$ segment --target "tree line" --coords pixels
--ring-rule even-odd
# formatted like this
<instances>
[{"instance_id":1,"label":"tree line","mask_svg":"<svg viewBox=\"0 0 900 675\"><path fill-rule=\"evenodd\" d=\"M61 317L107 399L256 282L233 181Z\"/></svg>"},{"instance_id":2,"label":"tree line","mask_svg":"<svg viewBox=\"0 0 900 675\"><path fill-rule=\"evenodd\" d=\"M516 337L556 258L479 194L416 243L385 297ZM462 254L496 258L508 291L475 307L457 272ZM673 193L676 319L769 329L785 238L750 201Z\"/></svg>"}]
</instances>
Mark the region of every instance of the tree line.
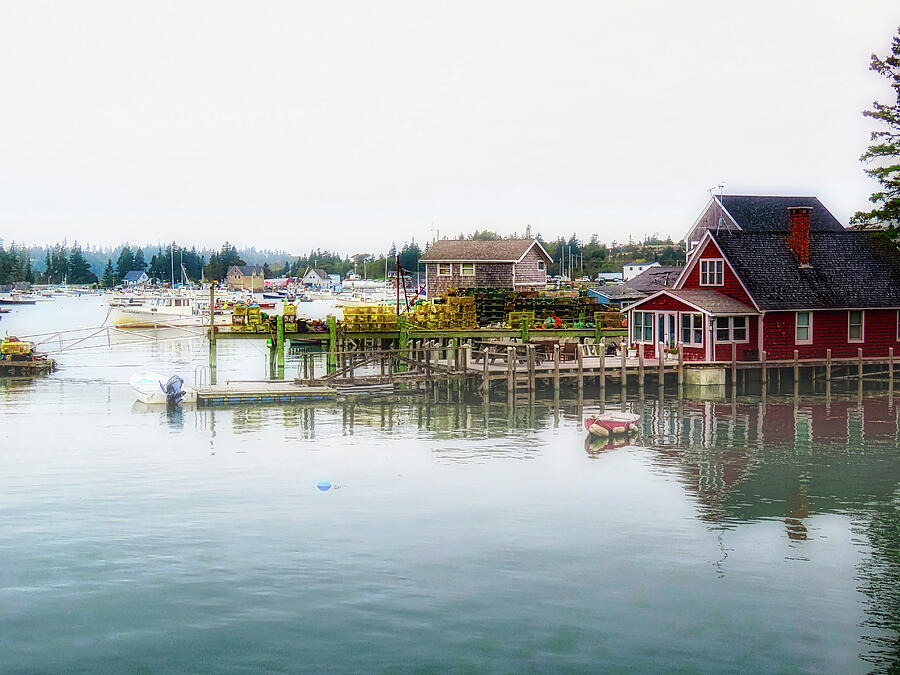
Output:
<instances>
[{"instance_id":1,"label":"tree line","mask_svg":"<svg viewBox=\"0 0 900 675\"><path fill-rule=\"evenodd\" d=\"M403 269L415 273L426 250L413 240L398 248L394 243L386 253L376 254L366 252L344 255L328 250L314 249L300 256L289 256L284 253L238 248L226 241L219 249L188 248L175 243L157 246L155 252L147 248L122 244L98 256L98 249L86 249L76 243L68 247L65 242L41 248L31 248L12 243L6 250L0 244L0 285L21 281L40 283L96 284L108 288L121 284L129 271L144 271L149 279L161 283L186 279L192 282L223 280L232 265L262 264L265 277L301 277L310 269L321 269L330 274L346 275L350 272L376 279L395 275L398 260ZM547 271L552 275L570 271L573 275L594 277L600 272L620 271L623 265L631 262L656 261L664 265L684 264L684 248L668 239L648 238L641 242L608 247L594 235L586 243L573 235L546 242L538 233L537 238L553 259ZM459 236L473 240L488 241L502 239L496 232L477 230L473 234Z\"/></svg>"}]
</instances>

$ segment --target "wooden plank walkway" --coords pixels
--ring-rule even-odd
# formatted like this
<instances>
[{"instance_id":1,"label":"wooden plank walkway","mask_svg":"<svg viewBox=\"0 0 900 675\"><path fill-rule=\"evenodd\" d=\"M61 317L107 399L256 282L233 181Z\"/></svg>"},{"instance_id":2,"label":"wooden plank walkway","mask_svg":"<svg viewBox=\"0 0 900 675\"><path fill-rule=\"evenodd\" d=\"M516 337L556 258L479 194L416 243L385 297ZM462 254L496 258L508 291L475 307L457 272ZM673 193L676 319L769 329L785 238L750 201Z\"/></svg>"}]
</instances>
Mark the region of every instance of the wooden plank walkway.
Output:
<instances>
[{"instance_id":1,"label":"wooden plank walkway","mask_svg":"<svg viewBox=\"0 0 900 675\"><path fill-rule=\"evenodd\" d=\"M206 406L231 405L250 403L281 403L332 400L336 398L337 392L332 387L303 385L281 381L258 381L250 382L232 381L225 384L200 387L197 391L197 405L201 407Z\"/></svg>"}]
</instances>

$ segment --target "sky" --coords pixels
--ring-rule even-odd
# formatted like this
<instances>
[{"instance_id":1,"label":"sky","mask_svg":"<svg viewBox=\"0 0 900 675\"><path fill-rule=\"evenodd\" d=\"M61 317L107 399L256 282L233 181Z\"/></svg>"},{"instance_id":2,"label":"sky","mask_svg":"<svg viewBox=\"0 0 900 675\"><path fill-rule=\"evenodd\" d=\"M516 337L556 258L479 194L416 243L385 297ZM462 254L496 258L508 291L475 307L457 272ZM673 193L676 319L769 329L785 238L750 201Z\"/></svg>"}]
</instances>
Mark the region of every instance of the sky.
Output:
<instances>
[{"instance_id":1,"label":"sky","mask_svg":"<svg viewBox=\"0 0 900 675\"><path fill-rule=\"evenodd\" d=\"M348 253L387 251L392 241L423 241L478 229L523 233L527 224L546 239L573 234L608 242L653 234L681 239L707 202L709 188L724 182L726 194L815 194L844 222L865 205L874 186L858 161L873 125L860 114L874 100L891 101L888 84L867 68L871 52L886 53L900 23L897 0L740 2L414 1L331 2L194 0L112 1L0 0L0 239L37 243L75 240L95 244L168 241L217 247L222 241L299 253L316 247Z\"/></svg>"}]
</instances>

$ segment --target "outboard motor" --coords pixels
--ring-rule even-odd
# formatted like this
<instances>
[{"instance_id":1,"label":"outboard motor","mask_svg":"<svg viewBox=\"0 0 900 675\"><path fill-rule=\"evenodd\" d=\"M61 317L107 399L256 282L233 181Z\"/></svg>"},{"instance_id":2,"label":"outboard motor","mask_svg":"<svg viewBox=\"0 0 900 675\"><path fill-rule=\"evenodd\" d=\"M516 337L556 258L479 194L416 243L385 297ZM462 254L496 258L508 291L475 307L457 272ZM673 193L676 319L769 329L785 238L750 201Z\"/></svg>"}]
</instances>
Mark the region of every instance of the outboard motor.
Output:
<instances>
[{"instance_id":1,"label":"outboard motor","mask_svg":"<svg viewBox=\"0 0 900 675\"><path fill-rule=\"evenodd\" d=\"M185 394L183 388L184 381L179 375L173 375L168 381L164 389L167 397L167 406L171 408L176 406L182 402Z\"/></svg>"}]
</instances>

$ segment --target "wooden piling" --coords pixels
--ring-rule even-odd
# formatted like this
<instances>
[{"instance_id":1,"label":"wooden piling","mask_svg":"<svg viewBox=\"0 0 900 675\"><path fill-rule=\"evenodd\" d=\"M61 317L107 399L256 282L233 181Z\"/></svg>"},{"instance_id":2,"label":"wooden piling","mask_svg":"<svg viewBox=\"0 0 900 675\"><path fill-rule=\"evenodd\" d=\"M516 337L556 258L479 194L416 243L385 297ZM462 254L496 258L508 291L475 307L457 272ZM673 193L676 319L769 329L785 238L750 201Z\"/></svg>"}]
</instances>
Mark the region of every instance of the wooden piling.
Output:
<instances>
[{"instance_id":1,"label":"wooden piling","mask_svg":"<svg viewBox=\"0 0 900 675\"><path fill-rule=\"evenodd\" d=\"M826 350L826 382L830 383L832 379L832 351L830 348Z\"/></svg>"},{"instance_id":2,"label":"wooden piling","mask_svg":"<svg viewBox=\"0 0 900 675\"><path fill-rule=\"evenodd\" d=\"M576 352L578 376L578 384L579 398L581 398L583 394L584 386L583 359L583 346L580 342L576 344Z\"/></svg>"},{"instance_id":3,"label":"wooden piling","mask_svg":"<svg viewBox=\"0 0 900 675\"><path fill-rule=\"evenodd\" d=\"M553 384L555 395L558 395L560 388L560 348L559 344L553 344Z\"/></svg>"},{"instance_id":4,"label":"wooden piling","mask_svg":"<svg viewBox=\"0 0 900 675\"><path fill-rule=\"evenodd\" d=\"M732 386L736 388L737 376L737 347L736 343L731 343L731 376Z\"/></svg>"},{"instance_id":5,"label":"wooden piling","mask_svg":"<svg viewBox=\"0 0 900 675\"><path fill-rule=\"evenodd\" d=\"M533 398L535 390L535 345L531 344L526 346L528 373L528 381L529 395Z\"/></svg>"},{"instance_id":6,"label":"wooden piling","mask_svg":"<svg viewBox=\"0 0 900 675\"><path fill-rule=\"evenodd\" d=\"M621 386L623 394L623 399L624 401L624 396L627 386L627 348L624 342L620 343L621 367Z\"/></svg>"},{"instance_id":7,"label":"wooden piling","mask_svg":"<svg viewBox=\"0 0 900 675\"><path fill-rule=\"evenodd\" d=\"M639 387L644 387L644 344L640 343L638 346L638 352L639 368L638 377L639 381L638 383Z\"/></svg>"},{"instance_id":8,"label":"wooden piling","mask_svg":"<svg viewBox=\"0 0 900 675\"><path fill-rule=\"evenodd\" d=\"M889 351L889 361L888 366L889 382L891 389L893 389L894 371L894 348L890 346Z\"/></svg>"},{"instance_id":9,"label":"wooden piling","mask_svg":"<svg viewBox=\"0 0 900 675\"><path fill-rule=\"evenodd\" d=\"M767 368L767 355L765 350L763 350L760 355L761 359L761 383L764 388L767 384L768 377Z\"/></svg>"},{"instance_id":10,"label":"wooden piling","mask_svg":"<svg viewBox=\"0 0 900 675\"><path fill-rule=\"evenodd\" d=\"M665 378L665 363L664 361L665 357L664 344L659 342L658 365L658 379L660 387L664 386Z\"/></svg>"},{"instance_id":11,"label":"wooden piling","mask_svg":"<svg viewBox=\"0 0 900 675\"><path fill-rule=\"evenodd\" d=\"M799 351L795 349L793 352L793 380L795 384L799 383Z\"/></svg>"},{"instance_id":12,"label":"wooden piling","mask_svg":"<svg viewBox=\"0 0 900 675\"><path fill-rule=\"evenodd\" d=\"M684 381L684 367L683 348L680 348L678 352L678 360L677 383L680 390L683 387Z\"/></svg>"},{"instance_id":13,"label":"wooden piling","mask_svg":"<svg viewBox=\"0 0 900 675\"><path fill-rule=\"evenodd\" d=\"M601 390L601 398L605 389L606 382L605 369L605 359L606 355L605 344L601 339L601 347L599 355L599 386Z\"/></svg>"},{"instance_id":14,"label":"wooden piling","mask_svg":"<svg viewBox=\"0 0 900 675\"><path fill-rule=\"evenodd\" d=\"M210 378L210 385L217 385L217 357L216 338L215 315L215 291L214 284L210 284L209 326L209 356Z\"/></svg>"},{"instance_id":15,"label":"wooden piling","mask_svg":"<svg viewBox=\"0 0 900 675\"><path fill-rule=\"evenodd\" d=\"M858 347L858 378L861 384L863 377L863 349Z\"/></svg>"},{"instance_id":16,"label":"wooden piling","mask_svg":"<svg viewBox=\"0 0 900 675\"><path fill-rule=\"evenodd\" d=\"M515 383L515 348L511 346L507 346L507 388L510 400L514 393Z\"/></svg>"},{"instance_id":17,"label":"wooden piling","mask_svg":"<svg viewBox=\"0 0 900 675\"><path fill-rule=\"evenodd\" d=\"M482 394L486 396L489 392L489 351L486 347L482 353L483 364L482 365Z\"/></svg>"}]
</instances>

